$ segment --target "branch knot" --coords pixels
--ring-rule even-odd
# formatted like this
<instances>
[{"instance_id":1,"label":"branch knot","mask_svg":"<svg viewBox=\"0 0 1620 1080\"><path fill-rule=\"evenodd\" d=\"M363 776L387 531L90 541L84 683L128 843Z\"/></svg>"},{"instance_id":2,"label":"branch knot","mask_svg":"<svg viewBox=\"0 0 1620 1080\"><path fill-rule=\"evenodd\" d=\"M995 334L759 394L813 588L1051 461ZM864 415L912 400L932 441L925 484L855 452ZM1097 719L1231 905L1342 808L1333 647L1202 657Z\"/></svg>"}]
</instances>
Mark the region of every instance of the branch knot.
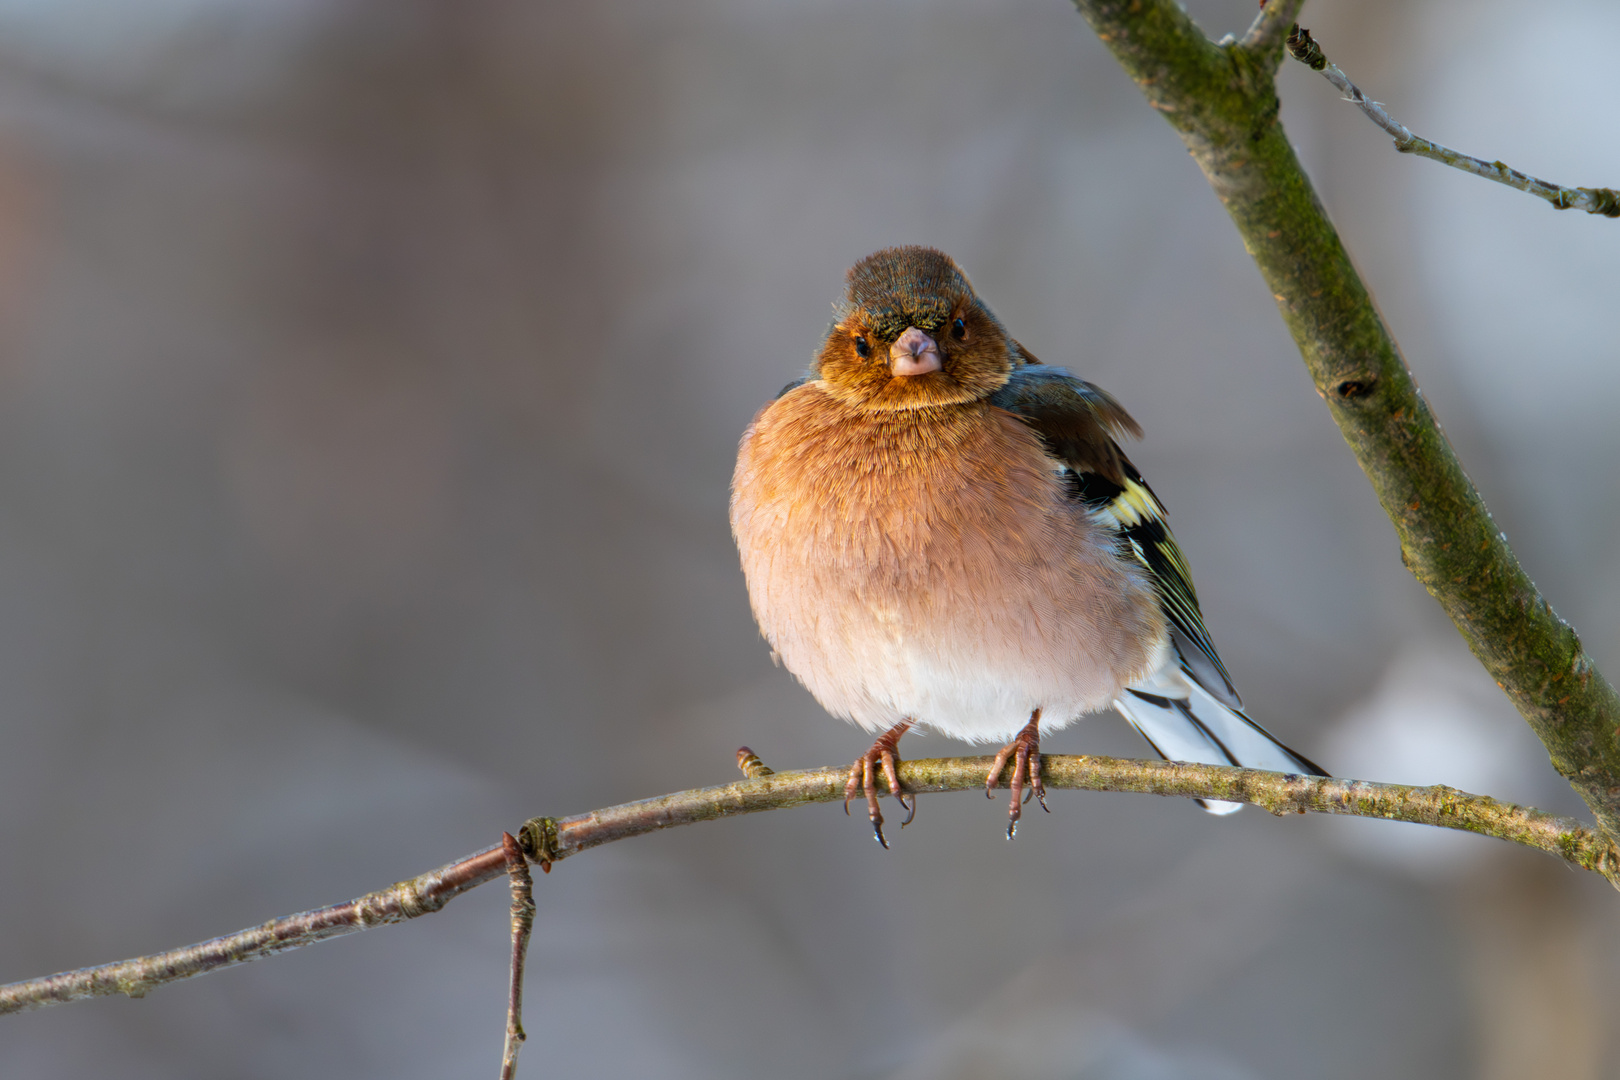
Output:
<instances>
[{"instance_id":1,"label":"branch knot","mask_svg":"<svg viewBox=\"0 0 1620 1080\"><path fill-rule=\"evenodd\" d=\"M1285 44L1291 56L1316 71L1324 71L1328 62L1322 49L1311 35L1309 30L1301 27L1296 23L1291 28Z\"/></svg>"},{"instance_id":2,"label":"branch knot","mask_svg":"<svg viewBox=\"0 0 1620 1080\"><path fill-rule=\"evenodd\" d=\"M518 835L519 845L526 858L539 864L544 872L549 873L551 863L559 860L563 855L557 850L558 832L556 819L548 817L536 817L525 822Z\"/></svg>"}]
</instances>

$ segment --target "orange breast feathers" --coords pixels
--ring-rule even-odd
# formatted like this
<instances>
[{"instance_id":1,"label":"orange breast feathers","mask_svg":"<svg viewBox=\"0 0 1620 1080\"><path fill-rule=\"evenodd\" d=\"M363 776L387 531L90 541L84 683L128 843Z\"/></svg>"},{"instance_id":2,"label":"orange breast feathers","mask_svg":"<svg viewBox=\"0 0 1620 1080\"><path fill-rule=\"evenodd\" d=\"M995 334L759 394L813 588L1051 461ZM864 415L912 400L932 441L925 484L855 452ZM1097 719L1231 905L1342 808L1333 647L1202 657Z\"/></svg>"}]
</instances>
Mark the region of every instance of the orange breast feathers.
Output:
<instances>
[{"instance_id":1,"label":"orange breast feathers","mask_svg":"<svg viewBox=\"0 0 1620 1080\"><path fill-rule=\"evenodd\" d=\"M763 409L743 438L733 484L731 516L755 617L777 655L828 710L876 732L907 719L973 741L1007 740L1041 707L1044 727L1060 727L1080 714L1107 706L1125 684L1150 674L1165 657L1166 630L1153 587L1139 566L1119 556L1113 536L1070 496L1035 433L1016 417L985 402L891 412L862 412L839 402L809 382Z\"/></svg>"}]
</instances>

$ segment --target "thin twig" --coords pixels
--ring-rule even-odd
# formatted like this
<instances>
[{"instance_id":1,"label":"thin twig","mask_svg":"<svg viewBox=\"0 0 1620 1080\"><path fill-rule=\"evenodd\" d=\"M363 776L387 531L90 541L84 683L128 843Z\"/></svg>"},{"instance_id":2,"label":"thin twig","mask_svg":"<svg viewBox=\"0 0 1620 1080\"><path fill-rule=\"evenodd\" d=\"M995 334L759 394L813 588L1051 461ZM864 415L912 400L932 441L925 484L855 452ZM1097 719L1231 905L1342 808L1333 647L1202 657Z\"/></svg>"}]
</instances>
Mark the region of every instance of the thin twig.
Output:
<instances>
[{"instance_id":1,"label":"thin twig","mask_svg":"<svg viewBox=\"0 0 1620 1080\"><path fill-rule=\"evenodd\" d=\"M502 848L509 877L512 897L511 910L511 927L512 943L508 1008L500 1080L515 1080L519 1052L526 1036L522 1026L522 998L525 962L536 910L533 894L533 883L526 858L517 840L509 833L502 833Z\"/></svg>"},{"instance_id":2,"label":"thin twig","mask_svg":"<svg viewBox=\"0 0 1620 1080\"><path fill-rule=\"evenodd\" d=\"M0 1015L92 997L123 994L136 999L154 987L219 970L339 936L403 921L439 910L453 898L503 874L506 861L501 847L491 847L438 869L343 903L271 920L262 925L162 953L0 986Z\"/></svg>"},{"instance_id":3,"label":"thin twig","mask_svg":"<svg viewBox=\"0 0 1620 1080\"><path fill-rule=\"evenodd\" d=\"M1390 115L1382 104L1367 97L1336 64L1329 61L1308 30L1293 25L1286 42L1290 55L1320 73L1377 125L1391 136L1398 151L1427 158L1534 195L1547 201L1556 209L1578 209L1601 216L1620 217L1620 191L1608 188L1570 188L1554 184L1520 172L1499 161L1489 162L1459 152L1417 135Z\"/></svg>"},{"instance_id":4,"label":"thin twig","mask_svg":"<svg viewBox=\"0 0 1620 1080\"><path fill-rule=\"evenodd\" d=\"M1253 803L1279 815L1310 812L1401 820L1493 836L1543 851L1604 876L1620 889L1620 853L1585 823L1445 787L1417 787L1185 763L1086 756L1042 755L1042 774L1047 788L1130 792ZM122 993L139 996L154 987L318 941L439 910L451 897L501 875L508 865L502 848L496 846L433 872L345 904L271 921L257 928L171 952L0 986L0 1015L91 997ZM803 771L783 772L720 786L684 791L562 818L534 817L517 834L524 854L547 870L552 862L607 843L672 827L744 814L843 799L847 765ZM908 760L898 770L903 789L912 794L983 789L992 757Z\"/></svg>"}]
</instances>

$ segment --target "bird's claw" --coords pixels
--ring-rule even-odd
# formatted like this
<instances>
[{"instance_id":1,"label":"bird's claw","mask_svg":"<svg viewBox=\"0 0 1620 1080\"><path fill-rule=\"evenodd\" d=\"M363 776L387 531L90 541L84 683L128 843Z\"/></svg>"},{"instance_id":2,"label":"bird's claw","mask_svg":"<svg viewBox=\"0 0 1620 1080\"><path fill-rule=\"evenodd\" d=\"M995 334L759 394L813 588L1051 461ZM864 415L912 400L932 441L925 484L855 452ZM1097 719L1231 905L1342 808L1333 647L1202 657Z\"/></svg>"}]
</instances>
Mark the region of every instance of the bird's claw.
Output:
<instances>
[{"instance_id":1,"label":"bird's claw","mask_svg":"<svg viewBox=\"0 0 1620 1080\"><path fill-rule=\"evenodd\" d=\"M914 819L916 811L916 800L914 794L908 799L900 784L897 772L898 760L896 748L899 739L911 725L907 722L895 726L878 738L867 752L853 763L845 786L844 808L847 815L850 801L863 790L866 797L869 819L872 825L875 839L885 850L889 847L882 827L884 819L880 809L876 775L880 769L892 794L907 813L901 824L902 829Z\"/></svg>"},{"instance_id":2,"label":"bird's claw","mask_svg":"<svg viewBox=\"0 0 1620 1080\"><path fill-rule=\"evenodd\" d=\"M990 796L1009 759L1013 761L1013 773L1009 783L1011 790L1007 839L1013 839L1022 813L1022 806L1032 794L1039 802L1044 811L1051 813L1045 801L1045 790L1041 775L1041 758L1039 750L1039 728L1040 710L1036 710L1028 723L1010 743L999 751L991 767L986 783L986 794Z\"/></svg>"}]
</instances>

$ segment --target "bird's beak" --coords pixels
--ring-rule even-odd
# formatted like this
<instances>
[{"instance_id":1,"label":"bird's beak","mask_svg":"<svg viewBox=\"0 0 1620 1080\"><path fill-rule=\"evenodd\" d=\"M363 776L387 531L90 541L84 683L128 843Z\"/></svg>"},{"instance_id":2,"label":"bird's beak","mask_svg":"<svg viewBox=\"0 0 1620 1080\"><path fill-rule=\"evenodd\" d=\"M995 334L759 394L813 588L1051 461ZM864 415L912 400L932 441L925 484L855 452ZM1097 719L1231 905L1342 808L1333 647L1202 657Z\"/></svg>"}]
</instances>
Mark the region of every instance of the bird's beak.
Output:
<instances>
[{"instance_id":1,"label":"bird's beak","mask_svg":"<svg viewBox=\"0 0 1620 1080\"><path fill-rule=\"evenodd\" d=\"M916 327L909 327L891 346L891 370L895 376L915 376L942 370L942 361L937 344L933 338Z\"/></svg>"}]
</instances>

